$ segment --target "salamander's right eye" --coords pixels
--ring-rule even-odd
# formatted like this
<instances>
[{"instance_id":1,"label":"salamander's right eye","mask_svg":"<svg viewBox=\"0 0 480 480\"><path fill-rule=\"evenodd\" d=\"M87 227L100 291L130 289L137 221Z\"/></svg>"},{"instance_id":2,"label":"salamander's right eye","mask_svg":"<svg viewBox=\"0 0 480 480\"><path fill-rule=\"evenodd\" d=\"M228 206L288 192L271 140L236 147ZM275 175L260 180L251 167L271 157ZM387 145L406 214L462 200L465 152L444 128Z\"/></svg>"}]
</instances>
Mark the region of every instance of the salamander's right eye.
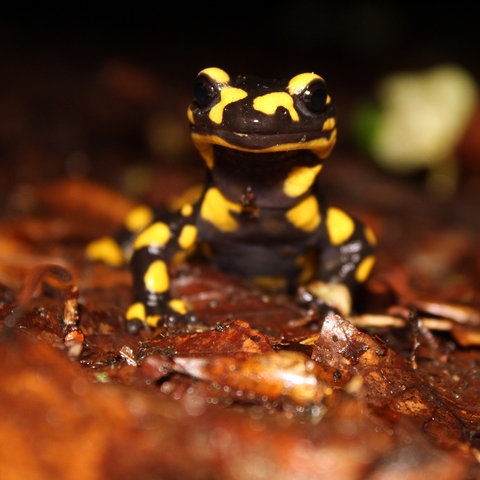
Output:
<instances>
[{"instance_id":1,"label":"salamander's right eye","mask_svg":"<svg viewBox=\"0 0 480 480\"><path fill-rule=\"evenodd\" d=\"M203 108L207 107L212 104L217 102L216 101L219 97L219 91L214 83L213 84L210 78L204 74L200 74L197 78L194 87L194 102L198 107Z\"/></svg>"}]
</instances>

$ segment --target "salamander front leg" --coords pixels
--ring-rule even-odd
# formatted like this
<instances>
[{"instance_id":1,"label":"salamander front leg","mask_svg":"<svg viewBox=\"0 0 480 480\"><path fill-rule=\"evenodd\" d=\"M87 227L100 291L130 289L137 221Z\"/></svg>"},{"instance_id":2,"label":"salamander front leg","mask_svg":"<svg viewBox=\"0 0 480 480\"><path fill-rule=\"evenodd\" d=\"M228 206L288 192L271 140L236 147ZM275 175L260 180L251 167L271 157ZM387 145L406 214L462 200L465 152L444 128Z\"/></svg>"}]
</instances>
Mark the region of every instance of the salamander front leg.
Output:
<instances>
[{"instance_id":1,"label":"salamander front leg","mask_svg":"<svg viewBox=\"0 0 480 480\"><path fill-rule=\"evenodd\" d=\"M376 241L375 236L370 228L336 208L327 208L326 227L329 240L321 250L318 267L317 279L309 283L304 291L306 297L310 296L312 300L331 306L346 316L350 315L352 308L352 298L357 286L367 280L375 261L374 253Z\"/></svg>"},{"instance_id":2,"label":"salamander front leg","mask_svg":"<svg viewBox=\"0 0 480 480\"><path fill-rule=\"evenodd\" d=\"M133 301L126 313L127 327L130 332L135 332L143 326L155 327L160 323L165 325L180 319L187 320L190 316L188 307L184 301L172 297L170 291L171 278L169 269L173 257L179 254L189 252L195 243L197 231L196 227L188 222L186 216L180 216L168 223L159 221L152 224L141 232L136 238L130 264L133 280Z\"/></svg>"},{"instance_id":3,"label":"salamander front leg","mask_svg":"<svg viewBox=\"0 0 480 480\"><path fill-rule=\"evenodd\" d=\"M189 313L187 306L182 300L172 298L170 292L170 274L166 259L159 251L146 247L134 251L131 261L134 289L134 301L128 309L126 315L128 331L135 332L144 325L154 328L160 323L166 324L185 316Z\"/></svg>"}]
</instances>

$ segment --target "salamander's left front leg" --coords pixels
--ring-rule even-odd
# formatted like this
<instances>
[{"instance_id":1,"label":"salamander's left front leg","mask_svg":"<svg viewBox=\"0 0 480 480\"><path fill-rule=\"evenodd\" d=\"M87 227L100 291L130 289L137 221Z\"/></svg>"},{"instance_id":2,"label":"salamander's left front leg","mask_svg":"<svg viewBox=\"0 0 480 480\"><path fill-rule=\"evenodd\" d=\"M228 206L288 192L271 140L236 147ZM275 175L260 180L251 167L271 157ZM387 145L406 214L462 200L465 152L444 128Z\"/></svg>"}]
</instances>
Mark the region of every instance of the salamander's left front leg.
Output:
<instances>
[{"instance_id":1,"label":"salamander's left front leg","mask_svg":"<svg viewBox=\"0 0 480 480\"><path fill-rule=\"evenodd\" d=\"M170 290L170 269L172 261L177 257L189 252L195 245L197 233L197 228L191 221L194 216L194 210L192 206L185 208L167 221L156 221L139 233L134 242L132 255L130 263L133 279L133 302L126 312L127 326L129 331L134 332L144 325L152 327L156 327L159 322L167 323L172 319L182 318L189 314L187 306L181 299L172 298Z\"/></svg>"},{"instance_id":2,"label":"salamander's left front leg","mask_svg":"<svg viewBox=\"0 0 480 480\"><path fill-rule=\"evenodd\" d=\"M376 239L372 230L340 209L329 207L326 212L325 226L328 237L327 245L321 249L319 260L317 279L308 285L307 289L313 296L329 305L336 307L342 314L349 315L352 307L352 296L357 286L367 279L373 267L375 260L374 252L376 243Z\"/></svg>"}]
</instances>

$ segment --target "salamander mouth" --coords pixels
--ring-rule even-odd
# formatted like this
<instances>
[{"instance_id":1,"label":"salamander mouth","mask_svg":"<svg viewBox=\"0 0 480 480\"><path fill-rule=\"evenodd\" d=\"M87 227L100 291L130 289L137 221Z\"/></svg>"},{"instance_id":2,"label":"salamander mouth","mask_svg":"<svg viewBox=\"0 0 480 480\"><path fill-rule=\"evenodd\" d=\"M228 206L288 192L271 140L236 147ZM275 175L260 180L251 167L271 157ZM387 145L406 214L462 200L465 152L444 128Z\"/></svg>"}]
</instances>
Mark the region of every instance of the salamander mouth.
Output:
<instances>
[{"instance_id":1,"label":"salamander mouth","mask_svg":"<svg viewBox=\"0 0 480 480\"><path fill-rule=\"evenodd\" d=\"M204 129L192 125L191 130L192 136L196 142L222 146L240 150L261 152L297 150L300 149L317 149L323 146L330 146L331 142L335 143L335 129L320 132L317 130L309 132L289 132L285 133L273 132L234 132L222 129Z\"/></svg>"}]
</instances>

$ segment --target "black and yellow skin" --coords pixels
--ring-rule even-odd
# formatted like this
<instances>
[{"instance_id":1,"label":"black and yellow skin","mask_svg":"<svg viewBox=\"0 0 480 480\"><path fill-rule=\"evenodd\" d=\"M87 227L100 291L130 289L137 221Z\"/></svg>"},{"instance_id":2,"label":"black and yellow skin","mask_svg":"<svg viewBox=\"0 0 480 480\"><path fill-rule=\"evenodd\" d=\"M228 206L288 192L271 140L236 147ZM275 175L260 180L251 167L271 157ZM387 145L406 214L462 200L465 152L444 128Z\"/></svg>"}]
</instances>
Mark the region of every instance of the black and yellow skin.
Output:
<instances>
[{"instance_id":1,"label":"black and yellow skin","mask_svg":"<svg viewBox=\"0 0 480 480\"><path fill-rule=\"evenodd\" d=\"M352 289L367 278L373 265L375 239L371 230L341 210L327 205L322 198L316 178L336 141L336 125L333 105L324 80L314 73L303 73L285 81L268 80L242 75L232 77L220 68L207 68L199 73L194 90L194 99L188 110L192 139L207 166L207 178L202 192L195 202L185 204L180 210L161 219L152 220L144 211L137 220L134 212L130 220L133 225L150 222L135 238L130 262L134 281L134 300L126 315L131 325L144 324L154 326L171 318L188 315L188 306L179 300L171 298L169 269L173 260L201 245L205 245L212 262L225 271L248 278L260 285L293 291L300 285L319 280L328 284L343 284Z\"/></svg>"}]
</instances>

